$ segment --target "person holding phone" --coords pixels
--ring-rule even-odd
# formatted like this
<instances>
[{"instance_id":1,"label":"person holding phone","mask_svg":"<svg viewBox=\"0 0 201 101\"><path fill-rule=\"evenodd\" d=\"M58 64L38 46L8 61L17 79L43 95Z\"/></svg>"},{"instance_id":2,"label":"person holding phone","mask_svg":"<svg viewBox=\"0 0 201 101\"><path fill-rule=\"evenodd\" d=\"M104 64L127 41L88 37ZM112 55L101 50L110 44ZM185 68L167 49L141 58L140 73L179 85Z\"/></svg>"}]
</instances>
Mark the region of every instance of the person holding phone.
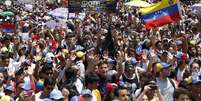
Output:
<instances>
[{"instance_id":1,"label":"person holding phone","mask_svg":"<svg viewBox=\"0 0 201 101\"><path fill-rule=\"evenodd\" d=\"M164 101L162 96L160 92L160 90L158 86L155 81L151 81L146 84L145 85L143 89L142 89L140 94L137 98L136 101Z\"/></svg>"}]
</instances>

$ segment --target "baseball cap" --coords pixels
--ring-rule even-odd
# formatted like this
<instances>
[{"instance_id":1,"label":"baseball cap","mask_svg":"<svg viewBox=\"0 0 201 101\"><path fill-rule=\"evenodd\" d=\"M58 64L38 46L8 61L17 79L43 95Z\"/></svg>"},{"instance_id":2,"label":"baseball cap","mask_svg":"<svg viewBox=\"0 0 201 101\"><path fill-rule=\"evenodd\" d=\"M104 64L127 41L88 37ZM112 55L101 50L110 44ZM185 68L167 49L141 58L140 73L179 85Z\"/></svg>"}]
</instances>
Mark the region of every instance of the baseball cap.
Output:
<instances>
[{"instance_id":1,"label":"baseball cap","mask_svg":"<svg viewBox=\"0 0 201 101\"><path fill-rule=\"evenodd\" d=\"M23 83L22 88L22 89L27 90L25 91L31 90L31 85L29 81L27 81Z\"/></svg>"},{"instance_id":2,"label":"baseball cap","mask_svg":"<svg viewBox=\"0 0 201 101\"><path fill-rule=\"evenodd\" d=\"M114 64L115 62L116 61L111 58L108 58L108 63L110 64Z\"/></svg>"},{"instance_id":3,"label":"baseball cap","mask_svg":"<svg viewBox=\"0 0 201 101\"><path fill-rule=\"evenodd\" d=\"M189 44L190 43L192 45L196 45L196 40L190 40Z\"/></svg>"},{"instance_id":4,"label":"baseball cap","mask_svg":"<svg viewBox=\"0 0 201 101\"><path fill-rule=\"evenodd\" d=\"M152 81L154 80L150 81L149 80L148 84L155 85L156 85L156 81Z\"/></svg>"},{"instance_id":5,"label":"baseball cap","mask_svg":"<svg viewBox=\"0 0 201 101\"><path fill-rule=\"evenodd\" d=\"M58 100L64 98L61 92L62 91L60 91L56 89L54 89L50 94L50 98L53 99Z\"/></svg>"},{"instance_id":6,"label":"baseball cap","mask_svg":"<svg viewBox=\"0 0 201 101\"><path fill-rule=\"evenodd\" d=\"M8 52L8 48L6 47L2 47L0 51L2 52L0 53L4 53Z\"/></svg>"},{"instance_id":7,"label":"baseball cap","mask_svg":"<svg viewBox=\"0 0 201 101\"><path fill-rule=\"evenodd\" d=\"M81 93L83 95L87 95L92 96L92 92L88 89L84 89Z\"/></svg>"},{"instance_id":8,"label":"baseball cap","mask_svg":"<svg viewBox=\"0 0 201 101\"><path fill-rule=\"evenodd\" d=\"M172 65L168 63L164 62L161 63L161 64L163 67L163 69L169 69Z\"/></svg>"},{"instance_id":9,"label":"baseball cap","mask_svg":"<svg viewBox=\"0 0 201 101\"><path fill-rule=\"evenodd\" d=\"M112 91L113 90L113 86L112 83L108 83L106 84L106 88L108 91Z\"/></svg>"},{"instance_id":10,"label":"baseball cap","mask_svg":"<svg viewBox=\"0 0 201 101\"><path fill-rule=\"evenodd\" d=\"M156 63L157 72L160 72L163 67L164 66L160 63Z\"/></svg>"},{"instance_id":11,"label":"baseball cap","mask_svg":"<svg viewBox=\"0 0 201 101\"><path fill-rule=\"evenodd\" d=\"M37 56L34 56L34 59L37 61L41 60L43 58L39 55L35 55Z\"/></svg>"},{"instance_id":12,"label":"baseball cap","mask_svg":"<svg viewBox=\"0 0 201 101\"><path fill-rule=\"evenodd\" d=\"M142 46L141 45L137 47L135 51L137 55L141 55L143 51Z\"/></svg>"},{"instance_id":13,"label":"baseball cap","mask_svg":"<svg viewBox=\"0 0 201 101\"><path fill-rule=\"evenodd\" d=\"M106 88L108 91L112 91L115 87L115 84L117 88L117 84L113 83L108 83L106 84Z\"/></svg>"},{"instance_id":14,"label":"baseball cap","mask_svg":"<svg viewBox=\"0 0 201 101\"><path fill-rule=\"evenodd\" d=\"M131 64L134 65L138 62L137 61L136 58L132 57L131 60Z\"/></svg>"},{"instance_id":15,"label":"baseball cap","mask_svg":"<svg viewBox=\"0 0 201 101\"><path fill-rule=\"evenodd\" d=\"M180 45L184 43L180 40L177 40L176 43L176 45Z\"/></svg>"},{"instance_id":16,"label":"baseball cap","mask_svg":"<svg viewBox=\"0 0 201 101\"><path fill-rule=\"evenodd\" d=\"M51 58L56 56L52 53L50 52L49 52L46 54L46 58Z\"/></svg>"},{"instance_id":17,"label":"baseball cap","mask_svg":"<svg viewBox=\"0 0 201 101\"><path fill-rule=\"evenodd\" d=\"M179 51L179 53L178 51L175 57L179 60L183 60L186 61L188 58L187 54Z\"/></svg>"},{"instance_id":18,"label":"baseball cap","mask_svg":"<svg viewBox=\"0 0 201 101\"><path fill-rule=\"evenodd\" d=\"M36 82L36 89L38 90L42 90L43 88L43 83L39 82Z\"/></svg>"},{"instance_id":19,"label":"baseball cap","mask_svg":"<svg viewBox=\"0 0 201 101\"><path fill-rule=\"evenodd\" d=\"M54 58L56 56L52 53L50 52L46 54L46 58L45 58L47 63L53 63L54 60L51 58Z\"/></svg>"},{"instance_id":20,"label":"baseball cap","mask_svg":"<svg viewBox=\"0 0 201 101\"><path fill-rule=\"evenodd\" d=\"M75 50L80 51L84 50L84 47L80 46L82 45L77 45Z\"/></svg>"},{"instance_id":21,"label":"baseball cap","mask_svg":"<svg viewBox=\"0 0 201 101\"><path fill-rule=\"evenodd\" d=\"M68 49L62 49L62 53L64 54L68 54L69 53Z\"/></svg>"},{"instance_id":22,"label":"baseball cap","mask_svg":"<svg viewBox=\"0 0 201 101\"><path fill-rule=\"evenodd\" d=\"M82 58L85 54L85 53L81 51L77 51L79 52L76 52L76 56L80 58Z\"/></svg>"},{"instance_id":23,"label":"baseball cap","mask_svg":"<svg viewBox=\"0 0 201 101\"><path fill-rule=\"evenodd\" d=\"M5 90L5 91L9 91L14 92L14 87L11 85L6 85Z\"/></svg>"}]
</instances>

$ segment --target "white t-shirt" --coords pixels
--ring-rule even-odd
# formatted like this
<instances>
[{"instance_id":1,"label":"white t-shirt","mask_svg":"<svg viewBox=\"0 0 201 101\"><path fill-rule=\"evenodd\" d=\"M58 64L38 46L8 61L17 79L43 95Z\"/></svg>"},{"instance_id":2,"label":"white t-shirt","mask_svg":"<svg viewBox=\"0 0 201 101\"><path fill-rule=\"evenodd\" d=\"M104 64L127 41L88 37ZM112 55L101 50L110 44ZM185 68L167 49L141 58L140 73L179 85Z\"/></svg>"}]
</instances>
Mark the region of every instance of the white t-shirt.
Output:
<instances>
[{"instance_id":1,"label":"white t-shirt","mask_svg":"<svg viewBox=\"0 0 201 101\"><path fill-rule=\"evenodd\" d=\"M30 33L20 33L19 35L25 43L27 41L30 39L29 34Z\"/></svg>"},{"instance_id":2,"label":"white t-shirt","mask_svg":"<svg viewBox=\"0 0 201 101\"><path fill-rule=\"evenodd\" d=\"M81 94L81 90L82 91L84 86L80 79L77 79L75 83L76 88L79 93L80 94Z\"/></svg>"},{"instance_id":3,"label":"white t-shirt","mask_svg":"<svg viewBox=\"0 0 201 101\"><path fill-rule=\"evenodd\" d=\"M182 72L179 68L177 74L177 79L178 81L182 81L183 79L183 75L185 71L185 68Z\"/></svg>"},{"instance_id":4,"label":"white t-shirt","mask_svg":"<svg viewBox=\"0 0 201 101\"><path fill-rule=\"evenodd\" d=\"M162 96L163 94L164 100L165 101L173 101L173 97L174 89L175 89L173 85L171 83L169 79L170 78L168 78L164 80L159 80L159 78L156 78L157 84L157 86L158 84L160 89Z\"/></svg>"},{"instance_id":5,"label":"white t-shirt","mask_svg":"<svg viewBox=\"0 0 201 101\"><path fill-rule=\"evenodd\" d=\"M82 60L78 61L77 60L76 64L80 70L80 75L83 79L85 75L85 67Z\"/></svg>"},{"instance_id":6,"label":"white t-shirt","mask_svg":"<svg viewBox=\"0 0 201 101\"><path fill-rule=\"evenodd\" d=\"M96 96L92 91L92 101L97 101Z\"/></svg>"},{"instance_id":7,"label":"white t-shirt","mask_svg":"<svg viewBox=\"0 0 201 101\"><path fill-rule=\"evenodd\" d=\"M20 69L21 62L20 61L18 62L14 60L11 58L10 57L8 68L8 72L13 72L13 73L18 70Z\"/></svg>"}]
</instances>

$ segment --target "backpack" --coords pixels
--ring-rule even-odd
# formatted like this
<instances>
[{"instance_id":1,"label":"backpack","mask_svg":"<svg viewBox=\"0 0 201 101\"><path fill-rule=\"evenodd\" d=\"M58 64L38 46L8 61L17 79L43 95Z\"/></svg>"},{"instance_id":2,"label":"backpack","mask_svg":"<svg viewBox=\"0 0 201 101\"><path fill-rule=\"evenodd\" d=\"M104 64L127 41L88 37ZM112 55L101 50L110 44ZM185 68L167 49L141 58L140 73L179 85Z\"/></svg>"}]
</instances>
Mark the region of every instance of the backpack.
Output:
<instances>
[{"instance_id":1,"label":"backpack","mask_svg":"<svg viewBox=\"0 0 201 101\"><path fill-rule=\"evenodd\" d=\"M173 80L168 78L168 79L174 88L175 91L176 87L176 86Z\"/></svg>"}]
</instances>

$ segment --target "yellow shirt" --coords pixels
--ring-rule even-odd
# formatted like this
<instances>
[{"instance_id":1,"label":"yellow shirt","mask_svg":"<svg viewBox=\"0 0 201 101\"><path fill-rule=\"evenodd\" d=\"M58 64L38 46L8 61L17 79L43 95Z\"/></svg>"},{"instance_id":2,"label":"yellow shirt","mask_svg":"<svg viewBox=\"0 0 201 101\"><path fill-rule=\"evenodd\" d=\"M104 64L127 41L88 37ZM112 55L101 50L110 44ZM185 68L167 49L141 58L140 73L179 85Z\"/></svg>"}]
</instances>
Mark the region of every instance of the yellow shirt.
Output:
<instances>
[{"instance_id":1,"label":"yellow shirt","mask_svg":"<svg viewBox=\"0 0 201 101\"><path fill-rule=\"evenodd\" d=\"M96 97L97 101L102 101L101 98L101 97L100 93L98 89L94 89L92 92Z\"/></svg>"},{"instance_id":2,"label":"yellow shirt","mask_svg":"<svg viewBox=\"0 0 201 101\"><path fill-rule=\"evenodd\" d=\"M4 96L0 99L0 101L14 101L14 99L7 95L6 95Z\"/></svg>"},{"instance_id":3,"label":"yellow shirt","mask_svg":"<svg viewBox=\"0 0 201 101\"><path fill-rule=\"evenodd\" d=\"M154 96L152 100L149 101L159 101L158 97Z\"/></svg>"}]
</instances>

